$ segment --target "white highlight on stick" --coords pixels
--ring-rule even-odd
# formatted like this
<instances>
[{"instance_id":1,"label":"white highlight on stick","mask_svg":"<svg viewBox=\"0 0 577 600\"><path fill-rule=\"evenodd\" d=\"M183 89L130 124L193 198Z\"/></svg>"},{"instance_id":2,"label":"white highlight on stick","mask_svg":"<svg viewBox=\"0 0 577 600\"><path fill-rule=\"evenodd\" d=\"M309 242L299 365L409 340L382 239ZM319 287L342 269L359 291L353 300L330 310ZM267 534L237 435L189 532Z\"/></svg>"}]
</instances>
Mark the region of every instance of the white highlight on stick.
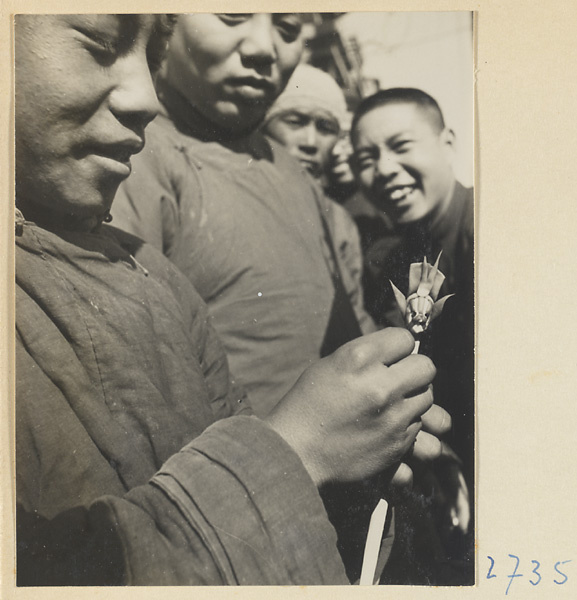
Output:
<instances>
[{"instance_id":1,"label":"white highlight on stick","mask_svg":"<svg viewBox=\"0 0 577 600\"><path fill-rule=\"evenodd\" d=\"M363 562L359 585L374 585L379 582L375 582L377 563L388 510L388 504L384 499L380 499L371 516L363 558Z\"/></svg>"}]
</instances>

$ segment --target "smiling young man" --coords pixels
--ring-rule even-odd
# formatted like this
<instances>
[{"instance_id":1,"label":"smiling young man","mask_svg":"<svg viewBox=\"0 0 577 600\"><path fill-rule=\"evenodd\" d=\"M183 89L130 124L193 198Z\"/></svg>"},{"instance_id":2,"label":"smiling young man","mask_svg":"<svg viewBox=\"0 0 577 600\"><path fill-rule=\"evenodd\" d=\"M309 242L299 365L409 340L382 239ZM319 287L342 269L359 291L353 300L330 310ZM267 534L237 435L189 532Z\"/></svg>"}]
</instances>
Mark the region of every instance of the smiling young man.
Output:
<instances>
[{"instance_id":1,"label":"smiling young man","mask_svg":"<svg viewBox=\"0 0 577 600\"><path fill-rule=\"evenodd\" d=\"M455 178L453 168L454 134L446 125L437 101L421 90L410 88L394 88L378 92L361 103L353 120L352 135L356 176L368 199L388 216L393 224L391 232L372 247L366 258L367 284L365 290L367 307L374 319L387 326L401 323L389 280L406 293L408 284L409 264L427 259L433 262L442 251L439 267L446 277L440 293L454 295L447 303L444 311L423 340L423 348L433 359L438 369L435 385L436 399L453 415L453 431L449 442L463 462L462 468L471 493L474 485L474 216L473 191L462 186ZM472 557L472 536L467 551ZM469 573L472 578L472 559Z\"/></svg>"},{"instance_id":2,"label":"smiling young man","mask_svg":"<svg viewBox=\"0 0 577 600\"><path fill-rule=\"evenodd\" d=\"M421 260L424 255L435 258L442 249L440 268L447 277L443 291L450 294L462 290L469 296L472 286L473 190L464 188L455 178L452 165L454 133L445 126L442 114L435 100L420 90L409 88L395 88L378 92L361 103L353 121L352 138L355 151L354 162L358 180L367 197L393 221L395 230L404 242L404 262ZM407 279L408 273L403 267L397 274L387 260L383 259L381 265L401 283Z\"/></svg>"},{"instance_id":3,"label":"smiling young man","mask_svg":"<svg viewBox=\"0 0 577 600\"><path fill-rule=\"evenodd\" d=\"M142 148L145 128L158 111L151 75L161 59L174 20L164 15L17 15L15 26L16 221L16 472L18 585L308 584L348 582L336 549L336 539L316 490L328 482L363 478L384 470L400 483L410 477L410 467L400 462L408 451L421 458L438 456L439 440L420 429L443 433L446 413L432 405L429 384L435 372L428 358L409 356L413 344L406 331L390 330L357 340L308 370L265 421L248 415L245 395L232 385L224 352L206 317L206 307L190 284L170 262L139 239L105 224L118 185L131 169L130 155Z\"/></svg>"},{"instance_id":4,"label":"smiling young man","mask_svg":"<svg viewBox=\"0 0 577 600\"><path fill-rule=\"evenodd\" d=\"M454 134L445 124L441 110L433 98L420 90L409 88L394 88L378 92L361 103L352 123L352 140L354 147L354 162L357 178L367 197L390 218L394 225L390 236L374 247L366 265L371 276L378 284L369 288L367 303L374 318L385 324L397 324L395 305L391 288L384 284L390 279L402 290L406 290L410 262L421 262L424 255L431 261L442 251L439 267L446 277L442 290L442 294L456 294L449 301L439 324L435 324L436 336L449 336L433 343L436 351L451 353L457 362L465 361L468 381L472 384L472 362L473 342L473 253L474 215L473 190L465 188L455 179L452 165ZM446 384L458 385L454 380Z\"/></svg>"}]
</instances>

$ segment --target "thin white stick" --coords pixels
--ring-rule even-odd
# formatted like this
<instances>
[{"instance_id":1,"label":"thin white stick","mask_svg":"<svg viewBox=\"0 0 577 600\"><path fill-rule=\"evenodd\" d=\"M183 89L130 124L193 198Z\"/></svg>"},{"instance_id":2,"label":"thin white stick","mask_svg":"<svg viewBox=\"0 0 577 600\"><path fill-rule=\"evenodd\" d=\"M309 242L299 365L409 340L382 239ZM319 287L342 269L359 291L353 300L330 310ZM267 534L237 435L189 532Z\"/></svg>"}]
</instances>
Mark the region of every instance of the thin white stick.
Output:
<instances>
[{"instance_id":1,"label":"thin white stick","mask_svg":"<svg viewBox=\"0 0 577 600\"><path fill-rule=\"evenodd\" d=\"M380 499L371 516L363 558L363 562L360 579L360 585L375 585L376 573L377 563L388 510L388 504L384 499Z\"/></svg>"},{"instance_id":2,"label":"thin white stick","mask_svg":"<svg viewBox=\"0 0 577 600\"><path fill-rule=\"evenodd\" d=\"M380 499L371 516L364 553L360 581L360 585L375 585L379 581L375 582L377 563L387 515L388 511L388 504L384 499ZM412 354L418 354L420 346L420 340L416 340Z\"/></svg>"}]
</instances>

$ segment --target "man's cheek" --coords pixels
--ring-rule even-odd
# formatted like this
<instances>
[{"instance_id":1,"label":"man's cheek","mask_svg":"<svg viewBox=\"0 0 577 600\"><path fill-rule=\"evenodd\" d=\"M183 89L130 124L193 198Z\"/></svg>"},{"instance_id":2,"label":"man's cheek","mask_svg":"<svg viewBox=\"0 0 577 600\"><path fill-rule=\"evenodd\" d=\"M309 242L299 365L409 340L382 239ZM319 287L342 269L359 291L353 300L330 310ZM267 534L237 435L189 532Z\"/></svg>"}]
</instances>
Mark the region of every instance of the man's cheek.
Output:
<instances>
[{"instance_id":1,"label":"man's cheek","mask_svg":"<svg viewBox=\"0 0 577 600\"><path fill-rule=\"evenodd\" d=\"M299 62L302 51L302 44L297 48L288 50L280 55L279 60L280 76L283 90L292 74Z\"/></svg>"},{"instance_id":2,"label":"man's cheek","mask_svg":"<svg viewBox=\"0 0 577 600\"><path fill-rule=\"evenodd\" d=\"M361 186L364 190L370 194L374 194L373 185L374 179L367 174L363 173L359 174L357 172L356 176L359 181Z\"/></svg>"}]
</instances>

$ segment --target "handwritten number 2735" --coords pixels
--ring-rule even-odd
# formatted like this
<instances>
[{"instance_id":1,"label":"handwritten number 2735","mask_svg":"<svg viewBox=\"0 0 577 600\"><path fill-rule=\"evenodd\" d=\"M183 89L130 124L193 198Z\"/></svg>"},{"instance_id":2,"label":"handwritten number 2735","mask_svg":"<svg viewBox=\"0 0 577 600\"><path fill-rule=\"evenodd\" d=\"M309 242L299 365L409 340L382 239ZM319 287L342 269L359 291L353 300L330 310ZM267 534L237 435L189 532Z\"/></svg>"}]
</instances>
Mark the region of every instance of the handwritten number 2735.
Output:
<instances>
[{"instance_id":1,"label":"handwritten number 2735","mask_svg":"<svg viewBox=\"0 0 577 600\"><path fill-rule=\"evenodd\" d=\"M511 586L514 579L523 577L523 574L519 572L520 560L518 556L510 554L508 556L514 560L515 564L511 573L506 576L510 579L506 589L505 594L508 595ZM528 580L532 586L536 586L540 584L543 578L540 571L541 567L541 563L536 560L530 560L533 566L531 573L535 576ZM568 560L566 561L560 561L555 563L554 568L555 572L562 577L553 579L553 582L558 585L564 585L568 580L568 576L559 568L562 566L572 561ZM492 556L487 556L490 563L486 578L491 579L497 578L498 574L494 572L495 566L495 561Z\"/></svg>"}]
</instances>

